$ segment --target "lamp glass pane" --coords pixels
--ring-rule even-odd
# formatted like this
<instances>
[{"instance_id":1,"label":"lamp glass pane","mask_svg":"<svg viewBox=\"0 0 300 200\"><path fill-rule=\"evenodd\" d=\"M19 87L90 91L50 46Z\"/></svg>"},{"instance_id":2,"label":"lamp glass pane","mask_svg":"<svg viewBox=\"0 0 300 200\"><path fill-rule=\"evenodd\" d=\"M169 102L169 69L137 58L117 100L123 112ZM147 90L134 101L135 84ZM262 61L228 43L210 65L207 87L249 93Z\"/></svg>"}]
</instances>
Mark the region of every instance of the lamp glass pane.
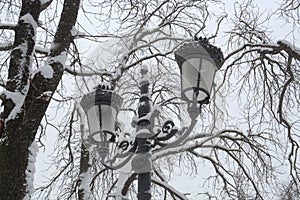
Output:
<instances>
[{"instance_id":1,"label":"lamp glass pane","mask_svg":"<svg viewBox=\"0 0 300 200\"><path fill-rule=\"evenodd\" d=\"M210 93L211 93L211 90L214 79L215 72L216 70L216 66L211 61L204 59L202 59L202 65L200 73L201 75L201 82L200 87L204 89Z\"/></svg>"},{"instance_id":2,"label":"lamp glass pane","mask_svg":"<svg viewBox=\"0 0 300 200\"><path fill-rule=\"evenodd\" d=\"M192 58L187 60L182 64L182 90L187 98L191 101L198 101L198 102L202 101L208 97L206 96L208 96L206 92L210 93L216 68L214 64L209 60L206 59ZM194 96L195 95L193 87L194 88L200 88L197 98L196 100Z\"/></svg>"},{"instance_id":3,"label":"lamp glass pane","mask_svg":"<svg viewBox=\"0 0 300 200\"><path fill-rule=\"evenodd\" d=\"M117 113L116 109L112 106L108 105L101 105L101 109L102 123L102 130L105 132L109 132L114 133L115 131L115 127L116 123Z\"/></svg>"},{"instance_id":4,"label":"lamp glass pane","mask_svg":"<svg viewBox=\"0 0 300 200\"><path fill-rule=\"evenodd\" d=\"M188 100L192 101L201 99L202 100L207 96L204 92L200 91L199 90L198 98L196 99L194 99L194 94L195 96L194 89L192 88L198 87L199 73L200 67L200 61L202 61L198 58L193 58L185 61L182 65L182 92L183 90L185 95L188 99Z\"/></svg>"},{"instance_id":5,"label":"lamp glass pane","mask_svg":"<svg viewBox=\"0 0 300 200\"><path fill-rule=\"evenodd\" d=\"M93 135L93 139L96 139L94 140L99 141L101 139L100 130L101 130L100 128L99 113L99 109L97 105L95 106L93 106L87 110L88 123L89 127L90 134Z\"/></svg>"}]
</instances>

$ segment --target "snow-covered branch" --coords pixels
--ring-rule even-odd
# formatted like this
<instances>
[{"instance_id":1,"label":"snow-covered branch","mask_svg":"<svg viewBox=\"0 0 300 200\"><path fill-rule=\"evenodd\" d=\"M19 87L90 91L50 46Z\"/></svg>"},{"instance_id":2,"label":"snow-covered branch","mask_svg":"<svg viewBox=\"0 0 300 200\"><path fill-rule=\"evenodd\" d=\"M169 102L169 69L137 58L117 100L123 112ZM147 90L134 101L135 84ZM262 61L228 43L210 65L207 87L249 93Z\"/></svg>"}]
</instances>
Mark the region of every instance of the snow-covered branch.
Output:
<instances>
[{"instance_id":1,"label":"snow-covered branch","mask_svg":"<svg viewBox=\"0 0 300 200\"><path fill-rule=\"evenodd\" d=\"M12 43L1 43L0 46L0 51L7 51L12 50L14 46L13 45Z\"/></svg>"},{"instance_id":2,"label":"snow-covered branch","mask_svg":"<svg viewBox=\"0 0 300 200\"><path fill-rule=\"evenodd\" d=\"M15 30L16 24L0 24L0 29L6 29L11 30Z\"/></svg>"},{"instance_id":3,"label":"snow-covered branch","mask_svg":"<svg viewBox=\"0 0 300 200\"><path fill-rule=\"evenodd\" d=\"M153 183L158 185L163 188L167 190L170 194L175 196L181 200L188 200L188 199L185 195L181 193L177 190L171 186L166 182L160 180L156 178L152 177L152 180L151 180Z\"/></svg>"}]
</instances>

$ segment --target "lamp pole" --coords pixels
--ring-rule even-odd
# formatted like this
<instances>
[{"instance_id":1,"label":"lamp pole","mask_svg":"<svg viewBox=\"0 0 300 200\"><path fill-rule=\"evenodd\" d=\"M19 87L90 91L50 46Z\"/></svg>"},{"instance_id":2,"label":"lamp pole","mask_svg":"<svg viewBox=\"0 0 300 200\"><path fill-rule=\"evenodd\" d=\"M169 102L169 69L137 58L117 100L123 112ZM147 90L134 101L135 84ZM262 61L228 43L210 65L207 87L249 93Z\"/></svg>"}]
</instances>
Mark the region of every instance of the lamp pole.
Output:
<instances>
[{"instance_id":1,"label":"lamp pole","mask_svg":"<svg viewBox=\"0 0 300 200\"><path fill-rule=\"evenodd\" d=\"M141 78L139 83L140 87L140 95L138 111L138 118L136 130L137 133L136 138L137 149L136 154L132 161L132 165L133 169L138 175L138 200L151 200L151 190L150 192L151 184L151 172L152 168L151 157L151 142L149 138L151 135L150 129L151 119L150 117L151 109L149 89L148 68L144 67L140 70Z\"/></svg>"}]
</instances>

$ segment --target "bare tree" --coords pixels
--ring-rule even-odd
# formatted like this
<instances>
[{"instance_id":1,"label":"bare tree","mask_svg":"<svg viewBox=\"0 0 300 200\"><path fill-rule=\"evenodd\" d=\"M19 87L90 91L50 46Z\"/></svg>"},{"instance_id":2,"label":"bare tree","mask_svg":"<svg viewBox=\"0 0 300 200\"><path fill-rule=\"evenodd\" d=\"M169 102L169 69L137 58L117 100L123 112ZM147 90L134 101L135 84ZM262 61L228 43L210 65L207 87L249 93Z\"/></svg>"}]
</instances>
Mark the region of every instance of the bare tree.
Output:
<instances>
[{"instance_id":1,"label":"bare tree","mask_svg":"<svg viewBox=\"0 0 300 200\"><path fill-rule=\"evenodd\" d=\"M111 199L113 195L134 196L136 175L129 172L126 183L120 183L117 175L100 164L96 152L90 152L81 142L81 133L86 131L80 122L81 115L77 104L83 94L90 90L100 82L110 81L115 89L125 100L121 112L128 112L135 115L139 92L137 76L138 68L143 64L149 65L152 83L151 87L153 104L161 107L161 117L156 119L159 125L170 116L177 122L181 122L189 117L183 110L186 105L180 100L179 71L175 65L173 51L186 40L201 36L206 37L211 43L226 44L227 48L222 46L225 53L225 62L218 76L220 80L215 88L215 97L210 104L204 107L196 125L196 129L181 146L172 146L168 149L156 146L153 150L154 171L153 176L153 193L163 199L188 199L183 191L178 191L168 184L169 177L176 172L188 169L188 173L196 175L201 174L199 163L211 166L213 172L207 175L204 184L216 189L198 192L200 196L210 199L225 197L233 199L266 199L270 197L269 191L280 193L276 186L281 183L278 177L284 167L288 166L292 190L299 191L299 118L296 114L299 110L299 65L300 55L295 36L291 41L274 39L267 23L279 16L292 24L291 34L296 34L299 21L298 1L283 1L280 8L269 14L263 13L253 0L233 3L230 10L226 10L226 4L218 0L204 1L178 1L174 0L140 1L83 1L85 2L66 0L62 3L49 1L12 1L0 3L2 9L0 27L1 75L0 85L3 89L1 97L2 103L0 153L0 198L9 199L31 198L32 166L37 147L35 139L42 148L50 129L58 134L54 153L52 166L56 169L47 183L39 188L36 193L37 198L50 199L54 196L61 199L87 198L98 199ZM95 59L87 55L90 47L102 46L102 53L93 52ZM115 58L108 61L104 58L111 49L117 49ZM103 47L104 41L111 41L109 47ZM74 93L70 91L70 86L78 90ZM59 123L52 119L60 115ZM55 107L46 112L49 104ZM230 26L221 30L228 22ZM83 46L86 42L91 46Z\"/></svg>"},{"instance_id":2,"label":"bare tree","mask_svg":"<svg viewBox=\"0 0 300 200\"><path fill-rule=\"evenodd\" d=\"M64 61L63 59L66 55L73 38L71 31L76 21L80 2L65 1L63 9L61 13L61 18L52 42L53 44L47 57L47 64L34 71L36 67L33 66L34 56L36 52L34 49L36 41L38 21L41 13L52 1L47 1L42 5L40 0L30 1L25 0L21 2L10 2L2 3L3 7L9 8L14 7L19 14L19 16L13 27L2 27L2 35L5 35L5 28L11 28L14 32L14 37L11 41L9 64L7 71L7 80L5 86L5 91L2 95L2 103L4 107L1 117L4 122L4 129L1 135L0 156L0 167L1 171L0 176L0 194L1 198L12 199L21 199L26 196L30 196L30 190L28 181L34 172L28 167L33 160L30 160L30 155L34 154L34 150L30 150L34 140L41 121L49 104L50 100L60 81L64 70Z\"/></svg>"}]
</instances>

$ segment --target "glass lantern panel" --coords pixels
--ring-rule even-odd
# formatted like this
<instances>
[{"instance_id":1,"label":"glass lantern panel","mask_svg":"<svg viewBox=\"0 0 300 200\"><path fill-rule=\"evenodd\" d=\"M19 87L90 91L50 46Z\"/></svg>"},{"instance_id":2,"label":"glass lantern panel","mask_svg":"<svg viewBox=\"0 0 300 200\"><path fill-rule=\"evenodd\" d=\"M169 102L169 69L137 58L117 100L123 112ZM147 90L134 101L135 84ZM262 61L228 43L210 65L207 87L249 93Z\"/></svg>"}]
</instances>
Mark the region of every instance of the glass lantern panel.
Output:
<instances>
[{"instance_id":1,"label":"glass lantern panel","mask_svg":"<svg viewBox=\"0 0 300 200\"><path fill-rule=\"evenodd\" d=\"M210 93L215 71L216 69L214 65L211 61L204 59L194 58L193 58L186 60L182 65L182 90L189 101L196 101L200 102L207 98L208 97L207 93ZM195 96L195 89L198 90L198 94L197 99Z\"/></svg>"},{"instance_id":2,"label":"glass lantern panel","mask_svg":"<svg viewBox=\"0 0 300 200\"><path fill-rule=\"evenodd\" d=\"M117 112L115 108L113 106L107 105L101 105L102 126L102 130L106 132L109 132L114 134L115 130L116 120L117 116Z\"/></svg>"},{"instance_id":3,"label":"glass lantern panel","mask_svg":"<svg viewBox=\"0 0 300 200\"><path fill-rule=\"evenodd\" d=\"M195 95L194 90L194 88L199 88L199 84L201 83L197 81L199 80L200 82L199 75L199 68L201 67L200 64L200 59L196 58L191 58L193 59L189 59L182 64L182 90L189 101L193 101L198 100L193 96ZM206 97L206 94L204 93L205 92L199 91L198 98L203 99Z\"/></svg>"},{"instance_id":4,"label":"glass lantern panel","mask_svg":"<svg viewBox=\"0 0 300 200\"><path fill-rule=\"evenodd\" d=\"M90 134L92 135L97 134L95 133L100 132L98 133L99 135L100 133L101 128L100 130L99 112L99 109L97 105L95 106L93 106L87 110L88 123L89 127ZM100 139L100 135L99 136ZM94 137L96 137L95 135Z\"/></svg>"},{"instance_id":5,"label":"glass lantern panel","mask_svg":"<svg viewBox=\"0 0 300 200\"><path fill-rule=\"evenodd\" d=\"M201 72L200 70L201 77L200 88L202 88L208 92L210 95L212 86L214 79L214 77L216 69L215 65L211 61L204 59L202 59L202 63Z\"/></svg>"}]
</instances>

